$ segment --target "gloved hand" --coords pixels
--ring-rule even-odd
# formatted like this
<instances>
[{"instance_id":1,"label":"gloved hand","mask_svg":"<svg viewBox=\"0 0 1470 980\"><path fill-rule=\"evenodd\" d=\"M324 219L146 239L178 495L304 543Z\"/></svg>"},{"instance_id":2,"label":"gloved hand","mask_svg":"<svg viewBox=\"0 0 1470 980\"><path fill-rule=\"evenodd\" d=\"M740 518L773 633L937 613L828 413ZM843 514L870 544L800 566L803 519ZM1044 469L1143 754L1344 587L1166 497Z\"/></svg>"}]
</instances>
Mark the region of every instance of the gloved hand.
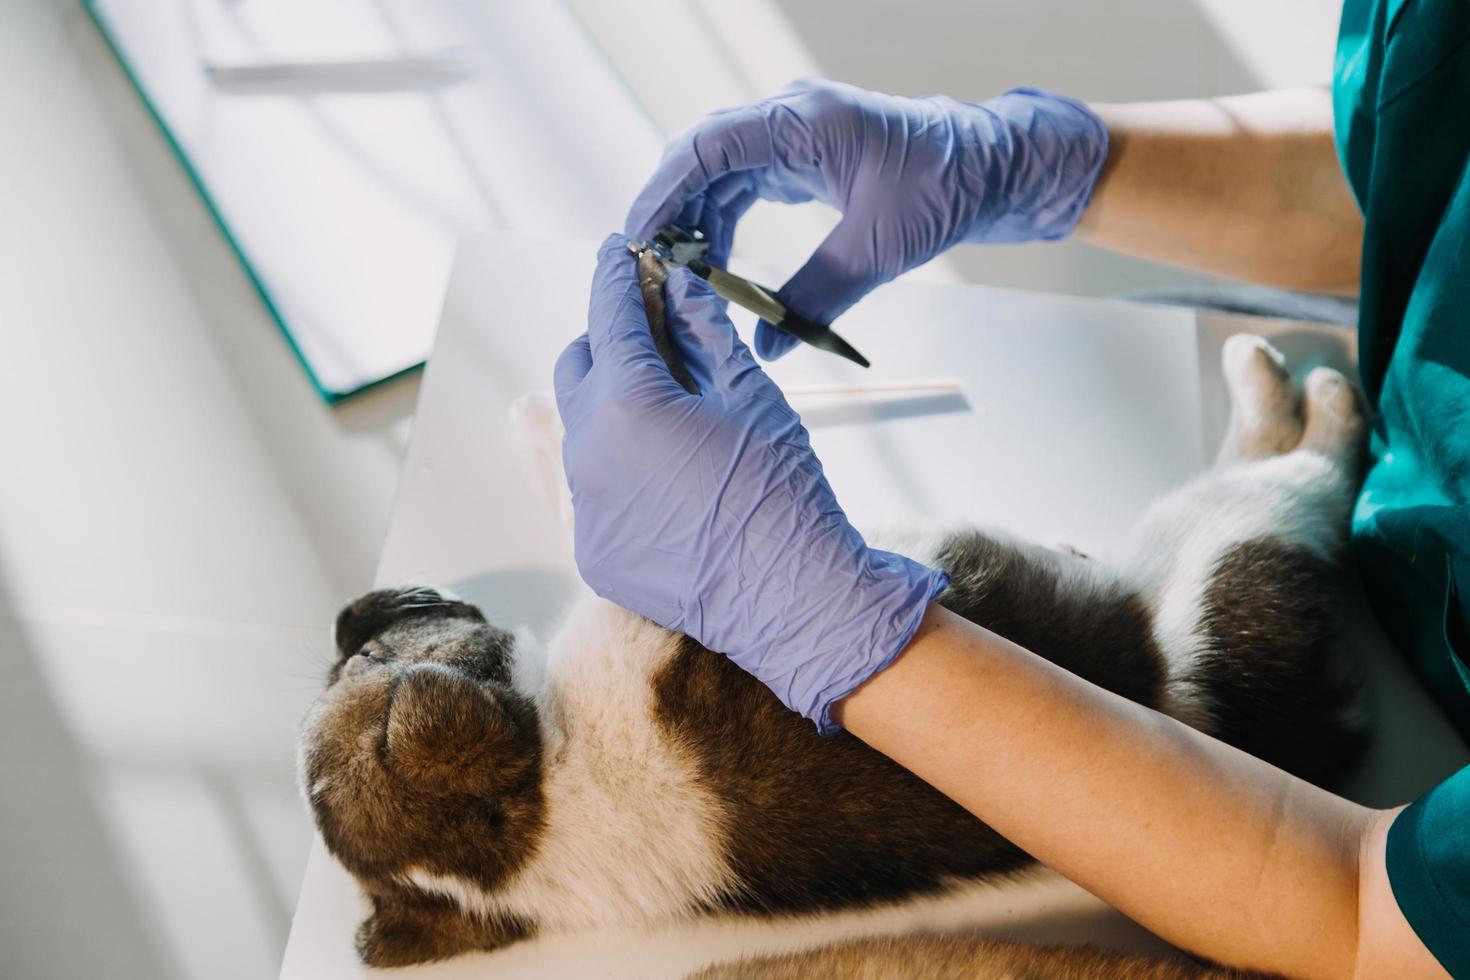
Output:
<instances>
[{"instance_id":1,"label":"gloved hand","mask_svg":"<svg viewBox=\"0 0 1470 980\"><path fill-rule=\"evenodd\" d=\"M652 340L627 238L614 235L601 248L592 289L587 333L571 343L556 363L554 381L559 412L565 425L564 461L573 500L575 553L580 574L596 593L728 656L828 734L837 730L827 710L898 656L912 637L930 600L948 584L947 575L895 554L869 548L839 507L799 418L738 337L721 302L704 281L683 269L672 270L666 289L668 329L702 394L690 395L673 379Z\"/></svg>"},{"instance_id":2,"label":"gloved hand","mask_svg":"<svg viewBox=\"0 0 1470 980\"><path fill-rule=\"evenodd\" d=\"M1033 89L1017 89L977 105L939 96L911 100L821 79L797 82L772 99L712 114L670 142L659 167L632 206L625 225L629 236L645 240L668 223L702 230L711 242L711 262L725 266L737 221L757 198L794 203L817 199L843 212L838 226L777 295L782 302L807 318L828 324L873 288L924 263L957 243L1011 243L1064 238L1071 233L1087 204L1107 154L1108 133L1098 117L1081 102ZM762 357L775 358L798 343L763 321L757 327L756 348Z\"/></svg>"}]
</instances>

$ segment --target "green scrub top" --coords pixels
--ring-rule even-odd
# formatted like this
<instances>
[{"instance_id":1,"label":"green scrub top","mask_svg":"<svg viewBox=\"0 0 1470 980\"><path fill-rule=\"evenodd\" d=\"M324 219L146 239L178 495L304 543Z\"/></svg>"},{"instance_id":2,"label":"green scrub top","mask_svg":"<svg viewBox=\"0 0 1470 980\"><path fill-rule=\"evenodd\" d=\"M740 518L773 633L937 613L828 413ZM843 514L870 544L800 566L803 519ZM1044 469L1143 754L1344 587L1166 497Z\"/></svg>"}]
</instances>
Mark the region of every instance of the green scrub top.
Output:
<instances>
[{"instance_id":1,"label":"green scrub top","mask_svg":"<svg viewBox=\"0 0 1470 980\"><path fill-rule=\"evenodd\" d=\"M1408 656L1462 735L1470 739L1470 429L1470 0L1345 0L1334 73L1334 103L1338 152L1365 219L1360 303L1359 344L1363 383L1378 413L1370 444L1372 462L1353 516L1354 546L1375 611L1395 643ZM1388 871L1395 898L1419 936L1453 976L1470 978L1470 770L1469 766L1415 803L1395 821L1388 838Z\"/></svg>"}]
</instances>

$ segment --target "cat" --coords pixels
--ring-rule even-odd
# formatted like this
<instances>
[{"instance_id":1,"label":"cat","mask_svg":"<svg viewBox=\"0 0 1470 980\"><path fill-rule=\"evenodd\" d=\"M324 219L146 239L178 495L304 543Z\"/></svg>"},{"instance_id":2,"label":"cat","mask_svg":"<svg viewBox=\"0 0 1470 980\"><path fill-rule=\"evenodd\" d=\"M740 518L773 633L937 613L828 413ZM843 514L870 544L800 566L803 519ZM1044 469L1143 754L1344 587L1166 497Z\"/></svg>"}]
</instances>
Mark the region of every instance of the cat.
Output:
<instances>
[{"instance_id":1,"label":"cat","mask_svg":"<svg viewBox=\"0 0 1470 980\"><path fill-rule=\"evenodd\" d=\"M371 899L372 911L355 936L358 954L371 967L399 966L497 948L535 934L618 924L648 924L718 912L770 916L896 903L1002 877L1032 865L1030 857L899 766L844 733L827 739L724 657L592 595L577 602L544 652L518 649L517 637L446 591L414 587L373 591L344 607L335 624L338 657L300 732L300 783L323 840ZM1226 343L1223 361L1233 416L1215 468L1151 505L1114 558L1044 547L972 527L872 541L950 572L941 604L1108 689L1158 709L1311 781L1329 784L1353 767L1366 743L1354 681L1333 653L1344 588L1346 534L1367 423L1357 390L1338 372L1318 367L1297 388L1278 352L1260 338L1240 335ZM640 266L654 336L662 331L662 276ZM524 680L524 660L545 658L544 677Z\"/></svg>"}]
</instances>

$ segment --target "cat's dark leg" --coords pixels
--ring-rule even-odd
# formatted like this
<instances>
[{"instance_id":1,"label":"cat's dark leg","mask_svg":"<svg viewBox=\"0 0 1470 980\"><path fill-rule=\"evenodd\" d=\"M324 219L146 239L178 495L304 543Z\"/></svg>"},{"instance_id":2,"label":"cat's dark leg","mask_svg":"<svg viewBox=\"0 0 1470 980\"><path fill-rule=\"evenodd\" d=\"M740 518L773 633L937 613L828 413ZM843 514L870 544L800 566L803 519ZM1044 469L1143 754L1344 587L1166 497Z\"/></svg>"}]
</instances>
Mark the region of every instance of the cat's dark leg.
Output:
<instances>
[{"instance_id":1,"label":"cat's dark leg","mask_svg":"<svg viewBox=\"0 0 1470 980\"><path fill-rule=\"evenodd\" d=\"M414 889L394 888L372 895L373 912L358 928L355 947L363 963L376 968L405 966L442 959L469 952L494 950L532 934L532 927L522 921L501 916L481 917L466 913L452 899Z\"/></svg>"},{"instance_id":2,"label":"cat's dark leg","mask_svg":"<svg viewBox=\"0 0 1470 980\"><path fill-rule=\"evenodd\" d=\"M951 534L944 539L931 561L951 574L951 585L937 600L946 608L1115 693L1150 706L1159 706L1165 694L1166 663L1154 635L1151 612L1143 596L1105 565L1070 550L1057 550L1021 542L992 531L975 529Z\"/></svg>"},{"instance_id":3,"label":"cat's dark leg","mask_svg":"<svg viewBox=\"0 0 1470 980\"><path fill-rule=\"evenodd\" d=\"M1309 778L1325 780L1355 757L1360 741L1350 710L1353 691L1332 654L1342 594L1348 520L1365 421L1354 390L1340 374L1322 368L1311 373L1299 396L1279 354L1257 337L1237 337L1226 346L1225 371L1234 404L1229 436L1213 471L1157 501L1143 516L1120 556L1090 560L1070 551L1041 548L981 530L953 534L929 555L953 577L941 604L1110 690L1161 710Z\"/></svg>"},{"instance_id":4,"label":"cat's dark leg","mask_svg":"<svg viewBox=\"0 0 1470 980\"><path fill-rule=\"evenodd\" d=\"M1232 398L1232 418L1216 469L1154 504L1134 532L1118 568L1147 601L1167 667L1163 709L1291 771L1318 781L1330 779L1357 756L1362 739L1352 711L1354 689L1333 653L1345 582L1344 564L1349 519L1366 420L1355 390L1339 373L1320 368L1310 374L1299 395L1278 353L1257 337L1235 337L1225 346L1224 370Z\"/></svg>"}]
</instances>

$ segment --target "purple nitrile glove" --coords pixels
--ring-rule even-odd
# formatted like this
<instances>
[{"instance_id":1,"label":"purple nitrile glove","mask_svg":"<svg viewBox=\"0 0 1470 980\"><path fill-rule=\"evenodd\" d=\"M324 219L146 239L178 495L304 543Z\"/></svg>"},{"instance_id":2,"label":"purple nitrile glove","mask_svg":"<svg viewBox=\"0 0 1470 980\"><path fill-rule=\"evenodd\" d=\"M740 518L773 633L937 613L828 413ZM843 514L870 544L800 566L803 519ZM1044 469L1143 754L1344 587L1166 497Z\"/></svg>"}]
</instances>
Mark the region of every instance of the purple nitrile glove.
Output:
<instances>
[{"instance_id":1,"label":"purple nitrile glove","mask_svg":"<svg viewBox=\"0 0 1470 980\"><path fill-rule=\"evenodd\" d=\"M712 114L669 142L660 165L629 211L625 231L642 240L669 223L703 231L711 243L711 262L725 265L738 220L757 198L788 202L820 200L842 211L842 220L801 269L777 292L781 302L807 318L828 324L875 287L929 260L957 243L1013 243L1064 238L1072 232L1088 203L1107 154L1108 133L1098 116L1078 100L1023 87L978 104L939 96L911 99L867 91L841 83L818 79L797 82L773 98ZM762 357L775 358L798 343L763 320L757 327L756 348Z\"/></svg>"},{"instance_id":2,"label":"purple nitrile glove","mask_svg":"<svg viewBox=\"0 0 1470 980\"><path fill-rule=\"evenodd\" d=\"M576 565L596 593L726 655L829 734L837 730L828 709L896 658L915 633L929 603L947 584L948 576L904 557L869 548L838 505L798 416L737 335L721 301L705 282L684 269L672 270L667 286L667 321L670 334L701 393L689 394L670 374L651 337L633 257L622 235L604 242L593 281L587 333L573 341L557 361L554 378L558 408L565 426L564 461L573 501Z\"/></svg>"}]
</instances>

